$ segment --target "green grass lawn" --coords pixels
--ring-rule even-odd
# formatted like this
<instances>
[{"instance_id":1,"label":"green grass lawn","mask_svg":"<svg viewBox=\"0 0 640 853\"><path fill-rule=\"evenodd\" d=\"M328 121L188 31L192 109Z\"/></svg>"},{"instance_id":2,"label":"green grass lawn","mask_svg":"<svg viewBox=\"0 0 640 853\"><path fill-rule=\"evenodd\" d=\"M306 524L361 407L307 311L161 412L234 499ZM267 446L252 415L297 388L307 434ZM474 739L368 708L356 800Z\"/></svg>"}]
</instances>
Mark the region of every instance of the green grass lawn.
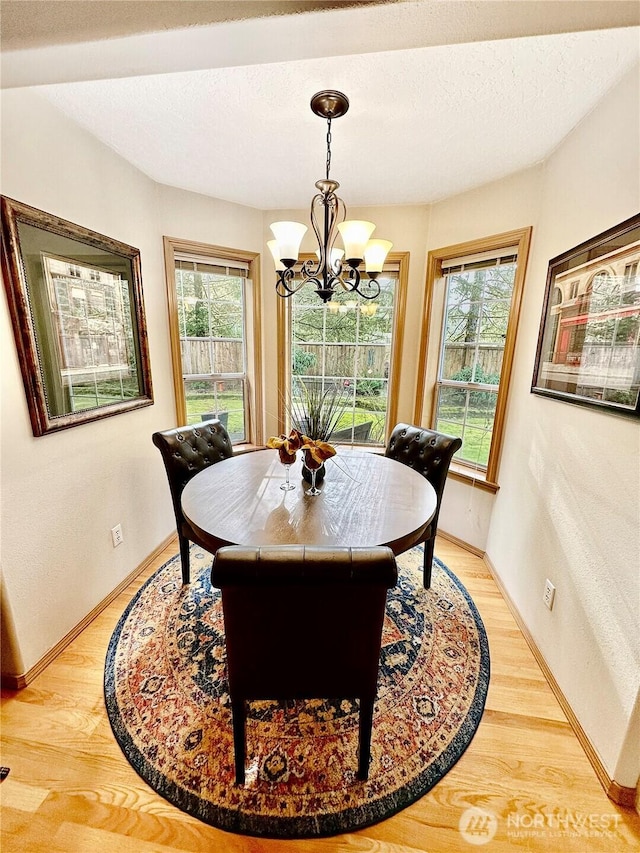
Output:
<instances>
[{"instance_id":1,"label":"green grass lawn","mask_svg":"<svg viewBox=\"0 0 640 853\"><path fill-rule=\"evenodd\" d=\"M336 429L342 429L361 424L372 422L369 438L367 443L380 444L384 444L385 420L385 412L373 411L369 411L363 408L356 408L352 415L351 411L344 413L339 420Z\"/></svg>"},{"instance_id":2,"label":"green grass lawn","mask_svg":"<svg viewBox=\"0 0 640 853\"><path fill-rule=\"evenodd\" d=\"M133 399L139 396L141 392L138 385L137 377L124 377L122 384L115 380L98 382L96 386L93 382L76 384L68 389L71 407L71 411L81 411Z\"/></svg>"},{"instance_id":3,"label":"green grass lawn","mask_svg":"<svg viewBox=\"0 0 640 853\"><path fill-rule=\"evenodd\" d=\"M189 424L199 422L203 414L210 412L228 412L227 430L233 442L246 439L244 408L244 401L240 393L227 393L221 392L216 395L197 393L187 393L186 398L187 420Z\"/></svg>"},{"instance_id":4,"label":"green grass lawn","mask_svg":"<svg viewBox=\"0 0 640 853\"><path fill-rule=\"evenodd\" d=\"M233 441L242 441L245 437L244 401L240 393L228 392L221 392L216 395L194 392L186 394L187 423L198 423L201 419L201 415L210 412L228 412L227 430ZM351 410L344 413L337 424L337 429L349 428L353 423L357 425L372 421L369 443L378 444L384 444L385 421L386 411L380 411L380 397L371 397L371 409L366 408L369 404L368 398L358 398L359 404L356 408L352 418Z\"/></svg>"},{"instance_id":5,"label":"green grass lawn","mask_svg":"<svg viewBox=\"0 0 640 853\"><path fill-rule=\"evenodd\" d=\"M449 421L443 418L439 419L436 426L437 430L453 436L461 436L463 440L463 445L457 452L454 458L460 461L464 461L484 467L487 465L491 440L491 431L486 431L486 420L482 418L471 418L467 417L466 427L463 434L461 423L454 421Z\"/></svg>"}]
</instances>

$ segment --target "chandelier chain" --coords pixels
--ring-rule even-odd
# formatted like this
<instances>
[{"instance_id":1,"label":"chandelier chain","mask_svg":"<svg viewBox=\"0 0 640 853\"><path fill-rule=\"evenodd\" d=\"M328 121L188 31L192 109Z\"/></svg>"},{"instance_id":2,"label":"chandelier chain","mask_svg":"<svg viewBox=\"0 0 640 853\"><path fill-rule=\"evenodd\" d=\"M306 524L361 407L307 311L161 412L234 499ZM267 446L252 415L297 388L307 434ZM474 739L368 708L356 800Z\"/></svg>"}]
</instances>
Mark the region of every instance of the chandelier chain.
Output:
<instances>
[{"instance_id":1,"label":"chandelier chain","mask_svg":"<svg viewBox=\"0 0 640 853\"><path fill-rule=\"evenodd\" d=\"M327 120L327 135L326 139L327 143L326 175L326 179L329 180L329 176L331 161L331 143L332 139L331 132L331 116Z\"/></svg>"}]
</instances>

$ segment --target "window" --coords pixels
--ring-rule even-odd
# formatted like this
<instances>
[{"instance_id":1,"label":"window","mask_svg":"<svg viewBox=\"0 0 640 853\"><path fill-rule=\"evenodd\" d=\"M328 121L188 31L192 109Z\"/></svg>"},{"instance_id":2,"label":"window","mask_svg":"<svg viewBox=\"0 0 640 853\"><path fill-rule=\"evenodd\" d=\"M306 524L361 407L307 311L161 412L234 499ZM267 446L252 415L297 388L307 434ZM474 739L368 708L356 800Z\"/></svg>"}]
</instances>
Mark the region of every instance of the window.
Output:
<instances>
[{"instance_id":1,"label":"window","mask_svg":"<svg viewBox=\"0 0 640 853\"><path fill-rule=\"evenodd\" d=\"M418 422L427 422L436 430L461 437L463 444L454 459L452 473L484 484L491 490L497 489L497 475L504 419L530 234L530 228L433 252L429 256L426 296L425 328L419 367L419 385L416 415ZM432 390L430 411L424 411L428 388Z\"/></svg>"},{"instance_id":2,"label":"window","mask_svg":"<svg viewBox=\"0 0 640 853\"><path fill-rule=\"evenodd\" d=\"M260 384L252 381L259 345L255 334L247 335L247 328L255 328L257 255L247 255L214 247L181 243L165 238L165 248L178 422L190 424L213 417L220 418L234 444L253 441L256 429L251 423L250 412L255 411L256 401L251 399L251 391Z\"/></svg>"},{"instance_id":3,"label":"window","mask_svg":"<svg viewBox=\"0 0 640 853\"><path fill-rule=\"evenodd\" d=\"M280 325L288 345L281 357L280 384L283 403L280 415L282 429L288 428L285 400L298 396L302 385L322 391L337 387L343 395L344 409L332 439L342 444L382 446L395 422L397 407L396 395L399 359L394 356L401 346L402 327L398 320L403 317L409 256L407 252L391 254L379 281L381 288L380 296L370 301L340 289L329 303L322 303L311 286L305 287L289 298L280 300Z\"/></svg>"}]
</instances>

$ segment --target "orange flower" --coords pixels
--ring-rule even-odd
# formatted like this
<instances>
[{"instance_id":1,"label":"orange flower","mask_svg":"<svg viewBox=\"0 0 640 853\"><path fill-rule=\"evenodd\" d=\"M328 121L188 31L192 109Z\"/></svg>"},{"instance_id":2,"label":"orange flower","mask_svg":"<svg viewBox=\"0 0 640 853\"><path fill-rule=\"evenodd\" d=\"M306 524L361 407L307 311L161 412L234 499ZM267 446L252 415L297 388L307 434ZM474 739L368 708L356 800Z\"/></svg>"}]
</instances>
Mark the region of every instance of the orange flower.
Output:
<instances>
[{"instance_id":1,"label":"orange flower","mask_svg":"<svg viewBox=\"0 0 640 853\"><path fill-rule=\"evenodd\" d=\"M270 437L267 442L267 447L278 450L280 461L284 464L292 464L295 462L296 452L302 447L302 436L297 430L292 429L289 436L282 434L278 437Z\"/></svg>"},{"instance_id":2,"label":"orange flower","mask_svg":"<svg viewBox=\"0 0 640 853\"><path fill-rule=\"evenodd\" d=\"M325 461L336 454L335 448L327 442L319 440L315 441L311 439L307 436L303 435L301 448L305 454L305 463L308 469L312 470L320 468Z\"/></svg>"}]
</instances>

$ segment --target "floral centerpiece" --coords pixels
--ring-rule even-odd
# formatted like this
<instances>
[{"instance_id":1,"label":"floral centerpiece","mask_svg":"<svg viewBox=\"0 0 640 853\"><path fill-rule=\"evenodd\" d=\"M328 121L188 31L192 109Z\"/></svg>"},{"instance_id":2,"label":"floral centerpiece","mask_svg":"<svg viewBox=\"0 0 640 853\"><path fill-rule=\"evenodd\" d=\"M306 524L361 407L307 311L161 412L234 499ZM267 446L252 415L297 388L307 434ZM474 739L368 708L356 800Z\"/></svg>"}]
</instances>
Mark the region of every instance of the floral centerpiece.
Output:
<instances>
[{"instance_id":1,"label":"floral centerpiece","mask_svg":"<svg viewBox=\"0 0 640 853\"><path fill-rule=\"evenodd\" d=\"M312 439L293 428L289 436L282 434L277 437L270 437L267 442L267 447L278 450L280 460L286 469L286 482L280 487L284 490L295 488L289 481L289 467L295 460L297 451L301 449L304 453L304 464L310 473L311 488L309 494L319 494L316 484L317 473L323 466L325 461L336 454L335 448L326 441Z\"/></svg>"},{"instance_id":2,"label":"floral centerpiece","mask_svg":"<svg viewBox=\"0 0 640 853\"><path fill-rule=\"evenodd\" d=\"M324 385L323 380L310 377L305 381L298 377L294 377L290 396L285 404L291 427L290 434L270 438L267 443L268 447L278 449L281 463L289 466L295 459L296 452L302 449L304 462L302 470L303 479L312 484L311 494L320 493L315 487L316 480L319 484L324 477L325 469L324 462L336 454L336 450L328 440L337 427L346 407L345 389L336 383ZM284 484L282 488L293 488Z\"/></svg>"}]
</instances>

